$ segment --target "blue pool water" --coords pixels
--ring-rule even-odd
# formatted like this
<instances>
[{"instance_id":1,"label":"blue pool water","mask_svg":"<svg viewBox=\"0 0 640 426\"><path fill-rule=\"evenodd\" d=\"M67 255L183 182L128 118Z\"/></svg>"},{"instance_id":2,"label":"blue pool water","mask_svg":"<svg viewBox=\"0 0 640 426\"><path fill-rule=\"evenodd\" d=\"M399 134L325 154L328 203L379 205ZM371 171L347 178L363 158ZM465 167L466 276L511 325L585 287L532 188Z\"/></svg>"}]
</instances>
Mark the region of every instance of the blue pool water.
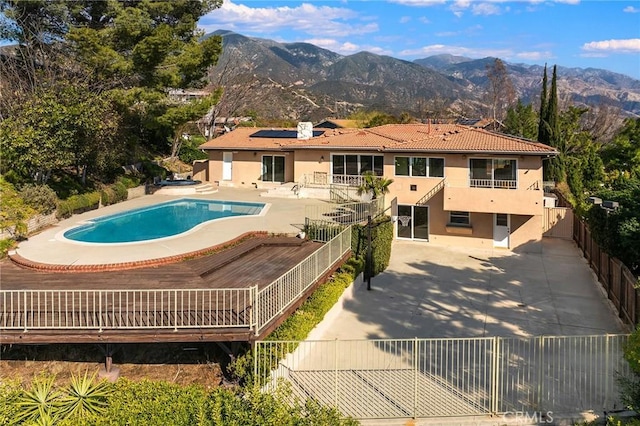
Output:
<instances>
[{"instance_id":1,"label":"blue pool water","mask_svg":"<svg viewBox=\"0 0 640 426\"><path fill-rule=\"evenodd\" d=\"M200 200L196 199L182 199L92 219L89 223L70 229L63 234L65 238L76 241L95 243L119 243L144 241L173 236L187 231L202 223L221 218L259 214L266 204L258 203Z\"/></svg>"}]
</instances>

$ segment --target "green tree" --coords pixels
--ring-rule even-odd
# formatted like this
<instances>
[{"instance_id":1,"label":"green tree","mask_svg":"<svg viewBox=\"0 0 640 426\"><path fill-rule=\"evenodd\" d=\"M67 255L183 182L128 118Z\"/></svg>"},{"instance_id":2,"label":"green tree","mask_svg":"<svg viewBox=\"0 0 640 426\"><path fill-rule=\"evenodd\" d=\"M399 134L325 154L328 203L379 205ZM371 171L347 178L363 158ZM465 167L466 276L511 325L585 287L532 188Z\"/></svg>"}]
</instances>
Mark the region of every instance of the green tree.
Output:
<instances>
[{"instance_id":1,"label":"green tree","mask_svg":"<svg viewBox=\"0 0 640 426\"><path fill-rule=\"evenodd\" d=\"M543 75L540 101L538 129L538 133L537 140L542 143L549 144L550 140L544 120L546 119L548 101L547 100L548 95L547 90L548 79L547 78L547 65L545 64Z\"/></svg>"},{"instance_id":2,"label":"green tree","mask_svg":"<svg viewBox=\"0 0 640 426\"><path fill-rule=\"evenodd\" d=\"M619 202L619 208L612 212L605 212L602 208L592 207L587 214L587 220L592 234L597 243L609 254L618 258L636 274L640 274L640 232L640 178L635 177L617 182L615 188L604 188L594 193L594 195L604 200L610 200Z\"/></svg>"},{"instance_id":3,"label":"green tree","mask_svg":"<svg viewBox=\"0 0 640 426\"><path fill-rule=\"evenodd\" d=\"M516 106L508 109L505 121L504 122L505 128L504 132L508 134L528 139L535 140L537 136L538 117L531 104L524 105L520 99L518 99Z\"/></svg>"},{"instance_id":4,"label":"green tree","mask_svg":"<svg viewBox=\"0 0 640 426\"><path fill-rule=\"evenodd\" d=\"M208 96L185 103L176 105L168 108L164 114L158 117L158 123L174 129L172 140L171 157L173 160L178 156L181 148L186 127L188 123L205 115L213 105L217 103L221 94L221 90L217 90L216 92Z\"/></svg>"},{"instance_id":5,"label":"green tree","mask_svg":"<svg viewBox=\"0 0 640 426\"><path fill-rule=\"evenodd\" d=\"M544 116L541 120L545 129L544 134L548 140L547 144L557 149L561 154L552 158L547 162L546 175L546 180L552 180L556 182L564 182L566 179L566 156L562 154L566 151L566 142L559 134L558 104L557 85L557 68L554 64L551 87L549 94L549 98L546 111Z\"/></svg>"},{"instance_id":6,"label":"green tree","mask_svg":"<svg viewBox=\"0 0 640 426\"><path fill-rule=\"evenodd\" d=\"M630 118L625 120L623 127L616 135L611 143L603 147L602 152L602 156L606 170L611 178L614 179L619 177L623 178L640 177L640 118Z\"/></svg>"},{"instance_id":7,"label":"green tree","mask_svg":"<svg viewBox=\"0 0 640 426\"><path fill-rule=\"evenodd\" d=\"M122 160L123 147L118 136L119 128L119 116L113 112L112 105L106 94L96 96L84 86L61 82L54 87L46 87L41 93L37 92L21 106L15 109L10 117L0 122L0 143L3 147L6 160L3 165L30 177L37 183L47 183L53 172L73 168L84 183L88 174L94 174L98 177L102 177Z\"/></svg>"},{"instance_id":8,"label":"green tree","mask_svg":"<svg viewBox=\"0 0 640 426\"><path fill-rule=\"evenodd\" d=\"M599 188L604 178L604 169L602 161L598 153L599 147L592 139L590 132L582 129L582 117L588 112L588 108L571 106L566 110L561 112L558 119L557 130L557 139L561 141L557 148L559 152L558 159L566 173L566 179L572 193L581 201L585 199L585 191L593 191Z\"/></svg>"},{"instance_id":9,"label":"green tree","mask_svg":"<svg viewBox=\"0 0 640 426\"><path fill-rule=\"evenodd\" d=\"M111 114L120 116L121 134L127 134L127 139L119 138L126 144L128 152L135 152L138 145L161 148L168 152L167 139L173 139L176 129L171 127L173 120L158 118L169 113L168 88L202 87L207 69L216 62L221 50L221 37L202 38L203 32L197 29L198 18L221 5L221 0L132 1L116 0L101 2L86 0L70 2L59 0L39 0L27 2L15 0L5 0L0 5L0 10L5 16L0 30L5 37L19 42L14 59L10 61L10 66L3 66L3 84L11 89L30 88L28 98L56 95L53 82L72 81L79 85L83 83L91 94L113 100ZM73 161L82 167L96 163L96 150L86 152L80 149L89 146L81 141L83 135L77 132L64 138L63 153L72 152L70 145L76 145ZM13 110L20 107L23 102L0 104L0 117L14 116ZM43 149L44 160L30 159L30 163L47 165L55 160L49 155L59 148ZM70 159L65 157L60 161L67 164ZM47 134L40 126L39 131Z\"/></svg>"}]
</instances>

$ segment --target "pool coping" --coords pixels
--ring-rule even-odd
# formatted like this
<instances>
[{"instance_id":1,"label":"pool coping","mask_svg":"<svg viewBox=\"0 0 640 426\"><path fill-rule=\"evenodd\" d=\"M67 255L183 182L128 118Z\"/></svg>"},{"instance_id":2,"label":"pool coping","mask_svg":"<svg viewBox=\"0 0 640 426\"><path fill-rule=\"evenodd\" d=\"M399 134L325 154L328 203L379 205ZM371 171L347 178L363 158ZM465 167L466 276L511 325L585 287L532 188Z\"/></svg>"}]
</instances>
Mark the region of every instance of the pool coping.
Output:
<instances>
[{"instance_id":1,"label":"pool coping","mask_svg":"<svg viewBox=\"0 0 640 426\"><path fill-rule=\"evenodd\" d=\"M269 236L268 231L248 231L230 240L208 247L194 251L159 258L126 262L99 264L86 264L76 265L50 264L27 259L20 255L14 250L9 252L8 255L12 262L24 268L38 271L71 273L78 272L101 272L118 271L165 265L180 262L185 260L219 252L249 238L265 238Z\"/></svg>"}]
</instances>

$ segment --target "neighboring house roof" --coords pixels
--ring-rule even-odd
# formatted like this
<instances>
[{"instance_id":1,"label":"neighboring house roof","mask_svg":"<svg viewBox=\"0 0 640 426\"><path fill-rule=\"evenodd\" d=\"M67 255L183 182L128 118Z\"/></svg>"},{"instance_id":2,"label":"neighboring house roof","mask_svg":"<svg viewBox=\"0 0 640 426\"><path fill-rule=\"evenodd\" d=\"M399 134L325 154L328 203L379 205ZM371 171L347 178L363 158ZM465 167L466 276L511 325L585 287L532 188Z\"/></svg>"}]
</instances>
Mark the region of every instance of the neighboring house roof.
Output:
<instances>
[{"instance_id":1,"label":"neighboring house roof","mask_svg":"<svg viewBox=\"0 0 640 426\"><path fill-rule=\"evenodd\" d=\"M356 128L360 127L357 120L337 119L328 118L313 126L316 128L326 128L330 129L341 128Z\"/></svg>"},{"instance_id":2,"label":"neighboring house roof","mask_svg":"<svg viewBox=\"0 0 640 426\"><path fill-rule=\"evenodd\" d=\"M366 129L333 129L314 131L314 137L304 140L298 140L294 129L239 128L204 144L199 147L206 150L275 150L290 151L298 149L322 149L387 152L417 152L498 154L503 153L522 155L556 155L557 151L548 145L482 129L454 124L390 124ZM281 137L259 137L260 135Z\"/></svg>"}]
</instances>

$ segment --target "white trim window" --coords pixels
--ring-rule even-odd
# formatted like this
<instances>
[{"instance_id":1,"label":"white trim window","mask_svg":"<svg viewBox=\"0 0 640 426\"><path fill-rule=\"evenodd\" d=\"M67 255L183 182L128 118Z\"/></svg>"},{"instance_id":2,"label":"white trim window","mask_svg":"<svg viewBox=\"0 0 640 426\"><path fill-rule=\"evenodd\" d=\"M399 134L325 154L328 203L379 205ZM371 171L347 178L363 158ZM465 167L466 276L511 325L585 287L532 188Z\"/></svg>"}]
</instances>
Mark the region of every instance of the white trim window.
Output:
<instances>
[{"instance_id":1,"label":"white trim window","mask_svg":"<svg viewBox=\"0 0 640 426\"><path fill-rule=\"evenodd\" d=\"M453 225L462 226L470 226L470 213L463 211L449 211L449 223Z\"/></svg>"},{"instance_id":2,"label":"white trim window","mask_svg":"<svg viewBox=\"0 0 640 426\"><path fill-rule=\"evenodd\" d=\"M444 177L444 158L432 157L421 157L395 156L395 176L428 177Z\"/></svg>"},{"instance_id":3,"label":"white trim window","mask_svg":"<svg viewBox=\"0 0 640 426\"><path fill-rule=\"evenodd\" d=\"M495 158L471 158L469 161L469 173L470 179L469 186L475 188L494 188L517 189L517 160L513 159Z\"/></svg>"},{"instance_id":4,"label":"white trim window","mask_svg":"<svg viewBox=\"0 0 640 426\"><path fill-rule=\"evenodd\" d=\"M372 172L377 176L383 176L384 159L384 155L360 154L331 154L332 182L336 184L360 185L362 180L361 177L364 172Z\"/></svg>"}]
</instances>

